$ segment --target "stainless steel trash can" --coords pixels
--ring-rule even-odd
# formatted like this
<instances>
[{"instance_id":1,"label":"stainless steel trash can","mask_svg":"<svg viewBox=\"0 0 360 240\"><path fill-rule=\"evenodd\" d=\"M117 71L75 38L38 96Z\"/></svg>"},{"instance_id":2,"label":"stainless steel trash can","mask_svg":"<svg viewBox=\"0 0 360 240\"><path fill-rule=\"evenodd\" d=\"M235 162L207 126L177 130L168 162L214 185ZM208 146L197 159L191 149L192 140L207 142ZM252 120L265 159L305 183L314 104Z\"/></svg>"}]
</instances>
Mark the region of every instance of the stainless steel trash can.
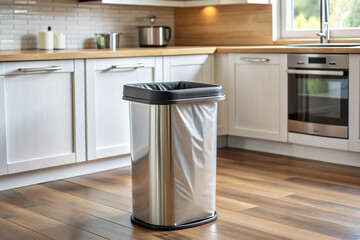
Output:
<instances>
[{"instance_id":1,"label":"stainless steel trash can","mask_svg":"<svg viewBox=\"0 0 360 240\"><path fill-rule=\"evenodd\" d=\"M218 216L215 210L216 180L217 124L217 101L223 100L222 87L218 85L192 82L179 82L129 84L124 86L123 99L130 101L131 151L132 171L133 214L130 220L136 224L153 230L176 230L201 225L215 220Z\"/></svg>"}]
</instances>

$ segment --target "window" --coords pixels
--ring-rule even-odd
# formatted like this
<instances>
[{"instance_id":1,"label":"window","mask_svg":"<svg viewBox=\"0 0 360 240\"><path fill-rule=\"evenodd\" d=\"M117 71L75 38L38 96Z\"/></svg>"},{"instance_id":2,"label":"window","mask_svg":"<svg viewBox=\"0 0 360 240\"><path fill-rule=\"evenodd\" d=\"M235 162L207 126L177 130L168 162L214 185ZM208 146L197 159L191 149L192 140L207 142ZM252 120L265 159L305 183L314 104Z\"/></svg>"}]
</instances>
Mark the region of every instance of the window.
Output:
<instances>
[{"instance_id":1,"label":"window","mask_svg":"<svg viewBox=\"0 0 360 240\"><path fill-rule=\"evenodd\" d=\"M316 38L315 34L320 31L320 0L281 0L281 38ZM359 0L329 0L330 4L330 34L331 38L360 37L360 7Z\"/></svg>"}]
</instances>

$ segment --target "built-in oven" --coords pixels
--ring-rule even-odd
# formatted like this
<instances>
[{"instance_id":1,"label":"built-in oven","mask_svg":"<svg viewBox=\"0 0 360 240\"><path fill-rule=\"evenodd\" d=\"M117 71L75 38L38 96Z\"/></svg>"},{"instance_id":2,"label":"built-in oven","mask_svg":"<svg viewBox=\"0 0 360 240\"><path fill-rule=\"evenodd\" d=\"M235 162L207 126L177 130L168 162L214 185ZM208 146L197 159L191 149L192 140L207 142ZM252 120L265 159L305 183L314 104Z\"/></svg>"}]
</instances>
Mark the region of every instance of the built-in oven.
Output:
<instances>
[{"instance_id":1,"label":"built-in oven","mask_svg":"<svg viewBox=\"0 0 360 240\"><path fill-rule=\"evenodd\" d=\"M341 54L288 54L288 128L289 132L294 132L331 137L340 138L348 138L348 111L349 107L348 103L349 81L348 71L349 67L349 55Z\"/></svg>"}]
</instances>

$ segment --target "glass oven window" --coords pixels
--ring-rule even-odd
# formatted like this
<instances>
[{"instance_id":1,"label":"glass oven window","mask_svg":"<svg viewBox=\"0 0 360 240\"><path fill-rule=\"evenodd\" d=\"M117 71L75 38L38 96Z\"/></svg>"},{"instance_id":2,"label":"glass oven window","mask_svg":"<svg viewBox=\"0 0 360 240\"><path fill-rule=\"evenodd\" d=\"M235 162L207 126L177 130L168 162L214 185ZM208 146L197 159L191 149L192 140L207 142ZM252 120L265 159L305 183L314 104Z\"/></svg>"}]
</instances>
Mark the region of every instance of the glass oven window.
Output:
<instances>
[{"instance_id":1,"label":"glass oven window","mask_svg":"<svg viewBox=\"0 0 360 240\"><path fill-rule=\"evenodd\" d=\"M348 122L348 76L341 77L311 75L293 74L289 74L289 119L307 122L326 124L347 126Z\"/></svg>"}]
</instances>

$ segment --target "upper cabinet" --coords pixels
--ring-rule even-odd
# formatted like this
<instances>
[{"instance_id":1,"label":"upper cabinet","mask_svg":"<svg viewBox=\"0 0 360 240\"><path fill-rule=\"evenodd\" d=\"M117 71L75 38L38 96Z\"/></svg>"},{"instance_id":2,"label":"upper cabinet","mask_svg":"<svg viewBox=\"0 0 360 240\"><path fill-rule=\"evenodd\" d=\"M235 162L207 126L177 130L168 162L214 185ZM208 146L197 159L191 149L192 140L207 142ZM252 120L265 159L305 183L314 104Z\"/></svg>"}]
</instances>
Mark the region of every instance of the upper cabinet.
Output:
<instances>
[{"instance_id":1,"label":"upper cabinet","mask_svg":"<svg viewBox=\"0 0 360 240\"><path fill-rule=\"evenodd\" d=\"M102 0L102 3L107 4L112 4L133 5L137 5L160 6L181 7L200 6L214 5L227 4L250 3L255 4L271 4L271 0ZM85 1L81 1L81 2L85 2L86 0Z\"/></svg>"},{"instance_id":2,"label":"upper cabinet","mask_svg":"<svg viewBox=\"0 0 360 240\"><path fill-rule=\"evenodd\" d=\"M85 134L84 83L84 65L82 60L66 60L64 61L43 61L21 62L0 63L0 174L7 174L85 161Z\"/></svg>"}]
</instances>

